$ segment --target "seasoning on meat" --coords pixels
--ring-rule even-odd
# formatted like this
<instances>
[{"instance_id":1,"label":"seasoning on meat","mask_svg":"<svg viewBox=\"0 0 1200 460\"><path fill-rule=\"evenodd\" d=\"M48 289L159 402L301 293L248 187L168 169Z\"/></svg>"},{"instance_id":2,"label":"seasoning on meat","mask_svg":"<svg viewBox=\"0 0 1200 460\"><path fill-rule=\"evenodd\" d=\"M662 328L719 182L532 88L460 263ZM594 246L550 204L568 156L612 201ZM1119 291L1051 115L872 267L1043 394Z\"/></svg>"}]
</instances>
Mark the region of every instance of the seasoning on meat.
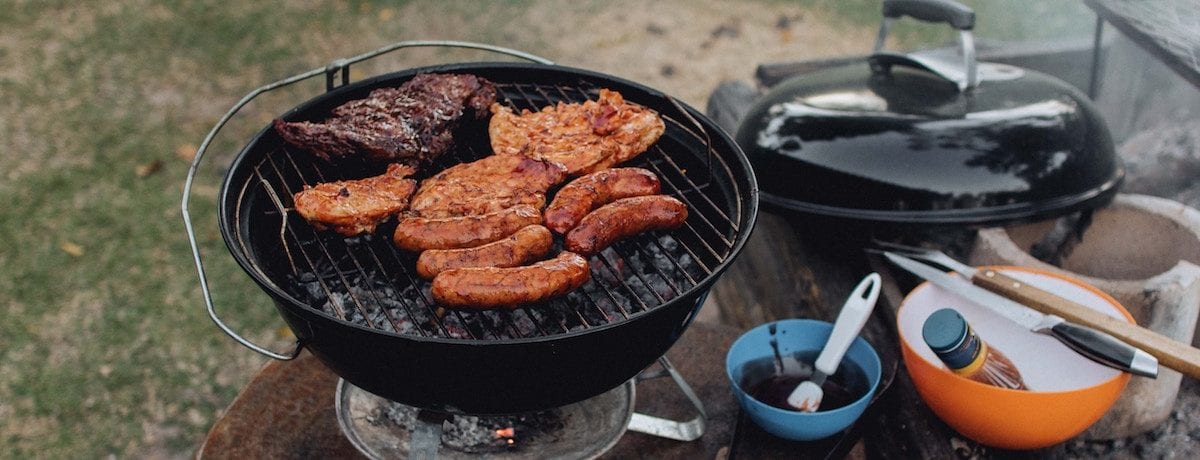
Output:
<instances>
[{"instance_id":1,"label":"seasoning on meat","mask_svg":"<svg viewBox=\"0 0 1200 460\"><path fill-rule=\"evenodd\" d=\"M521 204L530 204L540 211L545 205L545 191L566 179L566 171L559 165L550 162L516 156L492 155L479 160L450 167L423 181L411 202L410 211L417 216L435 218L476 215L489 213Z\"/></svg>"},{"instance_id":2,"label":"seasoning on meat","mask_svg":"<svg viewBox=\"0 0 1200 460\"><path fill-rule=\"evenodd\" d=\"M417 74L400 87L375 89L366 98L348 102L334 109L332 117L318 123L304 121L296 122L274 121L275 130L288 143L311 151L317 156L327 160L340 157L364 156L373 161L398 162L414 166L430 162L453 146L453 133L462 118L481 119L486 116L488 107L496 101L496 87L487 80L470 75L442 74Z\"/></svg>"},{"instance_id":3,"label":"seasoning on meat","mask_svg":"<svg viewBox=\"0 0 1200 460\"><path fill-rule=\"evenodd\" d=\"M541 215L539 209L527 204L522 204L486 214L440 218L412 217L402 218L398 224L393 237L394 244L401 249L418 252L430 249L452 249L472 247L492 242L508 236L526 226L541 223Z\"/></svg>"},{"instance_id":4,"label":"seasoning on meat","mask_svg":"<svg viewBox=\"0 0 1200 460\"><path fill-rule=\"evenodd\" d=\"M319 229L331 228L342 235L349 236L372 232L379 223L390 216L401 212L407 205L416 185L416 180L406 178L415 172L412 167L391 163L384 174L362 179L320 183L315 186L306 186L294 195L294 206L299 214Z\"/></svg>"},{"instance_id":5,"label":"seasoning on meat","mask_svg":"<svg viewBox=\"0 0 1200 460\"><path fill-rule=\"evenodd\" d=\"M501 268L492 267L451 269L438 274L432 281L431 293L436 303L447 307L498 308L511 308L540 302L566 294L586 283L590 278L589 264L583 256L569 252L562 252L556 258L521 267Z\"/></svg>"},{"instance_id":6,"label":"seasoning on meat","mask_svg":"<svg viewBox=\"0 0 1200 460\"><path fill-rule=\"evenodd\" d=\"M546 226L560 234L565 234L593 209L621 198L658 194L661 188L659 179L653 172L640 168L613 168L599 171L577 178L561 188L544 212Z\"/></svg>"},{"instance_id":7,"label":"seasoning on meat","mask_svg":"<svg viewBox=\"0 0 1200 460\"><path fill-rule=\"evenodd\" d=\"M431 249L422 252L417 260L416 267L418 275L427 279L431 279L440 272L457 268L486 267L498 267L502 268L519 266L544 258L551 249L553 244L552 234L546 227L539 225L529 225L519 230L506 238L475 247L456 249Z\"/></svg>"},{"instance_id":8,"label":"seasoning on meat","mask_svg":"<svg viewBox=\"0 0 1200 460\"><path fill-rule=\"evenodd\" d=\"M678 228L686 221L688 213L687 206L675 198L664 195L650 195L620 199L598 208L585 216L574 229L566 234L564 247L568 250L587 256L598 253L616 241L647 231Z\"/></svg>"},{"instance_id":9,"label":"seasoning on meat","mask_svg":"<svg viewBox=\"0 0 1200 460\"><path fill-rule=\"evenodd\" d=\"M497 104L490 106L493 115L488 128L493 150L497 155L518 155L557 162L565 166L570 175L579 175L602 170L631 159L648 149L664 132L666 126L654 110L636 104L625 102L622 95L615 91L600 89L598 100L591 100L581 103L559 103L536 112L524 110L517 114L507 107Z\"/></svg>"}]
</instances>

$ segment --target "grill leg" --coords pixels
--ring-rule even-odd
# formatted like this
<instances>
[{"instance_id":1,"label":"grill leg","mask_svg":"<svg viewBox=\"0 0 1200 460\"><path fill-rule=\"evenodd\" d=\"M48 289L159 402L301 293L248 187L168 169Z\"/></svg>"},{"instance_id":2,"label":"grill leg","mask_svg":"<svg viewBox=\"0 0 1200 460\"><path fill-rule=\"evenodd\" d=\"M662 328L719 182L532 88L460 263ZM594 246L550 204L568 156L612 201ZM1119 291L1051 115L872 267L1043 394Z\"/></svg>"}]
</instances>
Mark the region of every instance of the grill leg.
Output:
<instances>
[{"instance_id":1,"label":"grill leg","mask_svg":"<svg viewBox=\"0 0 1200 460\"><path fill-rule=\"evenodd\" d=\"M655 372L644 371L636 377L636 381L640 381L669 376L692 404L698 414L694 418L684 421L671 420L638 413L633 414L628 426L629 430L675 440L684 441L692 441L698 439L705 432L707 415L701 401L692 389L671 364L664 355L658 361L662 369Z\"/></svg>"}]
</instances>

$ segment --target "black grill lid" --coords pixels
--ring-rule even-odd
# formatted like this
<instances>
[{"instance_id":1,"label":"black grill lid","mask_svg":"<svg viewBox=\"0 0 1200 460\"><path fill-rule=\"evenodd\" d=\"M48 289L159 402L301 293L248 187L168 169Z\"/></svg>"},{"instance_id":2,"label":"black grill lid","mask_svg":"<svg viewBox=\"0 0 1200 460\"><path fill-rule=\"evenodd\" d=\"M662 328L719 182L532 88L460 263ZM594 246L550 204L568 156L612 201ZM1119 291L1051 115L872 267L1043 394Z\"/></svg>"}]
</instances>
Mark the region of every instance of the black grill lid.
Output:
<instances>
[{"instance_id":1,"label":"black grill lid","mask_svg":"<svg viewBox=\"0 0 1200 460\"><path fill-rule=\"evenodd\" d=\"M1080 91L1048 75L1011 66L975 62L971 23L953 21L969 10L953 2L887 2L875 54L865 61L797 76L774 87L748 110L735 138L750 159L761 185L763 203L778 209L871 222L992 225L1054 216L1104 204L1115 194L1123 176L1107 127L1096 109ZM957 53L922 52L905 55L880 51L891 20L901 15L945 23L959 29L961 46Z\"/></svg>"},{"instance_id":2,"label":"black grill lid","mask_svg":"<svg viewBox=\"0 0 1200 460\"><path fill-rule=\"evenodd\" d=\"M924 71L898 68L887 74L873 74L866 62L793 78L781 84L753 106L735 137L753 164L766 205L793 211L871 221L918 223L985 224L1055 215L1099 204L1114 194L1124 173L1115 159L1113 143L1101 117L1085 96L1050 77L1025 70L1020 78L1003 81L985 81L972 91L962 93L952 84Z\"/></svg>"}]
</instances>

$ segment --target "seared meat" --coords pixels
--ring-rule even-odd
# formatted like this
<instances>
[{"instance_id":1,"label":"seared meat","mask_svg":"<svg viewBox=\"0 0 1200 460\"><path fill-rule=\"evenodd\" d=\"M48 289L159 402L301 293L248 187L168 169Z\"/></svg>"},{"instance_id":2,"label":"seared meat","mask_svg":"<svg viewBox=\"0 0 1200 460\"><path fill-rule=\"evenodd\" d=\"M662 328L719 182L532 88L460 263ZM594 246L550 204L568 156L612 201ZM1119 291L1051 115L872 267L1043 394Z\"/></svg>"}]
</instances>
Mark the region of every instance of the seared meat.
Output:
<instances>
[{"instance_id":1,"label":"seared meat","mask_svg":"<svg viewBox=\"0 0 1200 460\"><path fill-rule=\"evenodd\" d=\"M552 247L553 239L551 232L545 227L536 224L524 227L506 238L475 247L456 249L432 249L421 252L416 267L418 275L427 279L431 279L440 272L456 268L483 267L497 267L504 268L522 265L545 257Z\"/></svg>"},{"instance_id":2,"label":"seared meat","mask_svg":"<svg viewBox=\"0 0 1200 460\"><path fill-rule=\"evenodd\" d=\"M598 253L618 240L651 230L672 229L681 226L687 220L688 212L685 204L674 198L664 195L650 195L620 199L600 207L588 214L566 235L564 247L568 250L587 256Z\"/></svg>"},{"instance_id":3,"label":"seared meat","mask_svg":"<svg viewBox=\"0 0 1200 460\"><path fill-rule=\"evenodd\" d=\"M331 228L338 233L348 236L372 232L377 224L392 215L401 212L406 206L416 187L416 181L405 178L414 173L413 167L391 164L383 175L361 179L321 183L315 186L306 186L294 195L295 208L299 214L319 229Z\"/></svg>"},{"instance_id":4,"label":"seared meat","mask_svg":"<svg viewBox=\"0 0 1200 460\"><path fill-rule=\"evenodd\" d=\"M566 179L565 170L559 165L544 161L515 156L492 155L476 161L453 166L423 181L413 198L410 209L415 215L430 218L477 215L489 213L521 204L530 204L540 211L545 205L545 193L550 187Z\"/></svg>"},{"instance_id":5,"label":"seared meat","mask_svg":"<svg viewBox=\"0 0 1200 460\"><path fill-rule=\"evenodd\" d=\"M544 212L546 226L560 234L565 234L593 209L621 198L658 194L661 188L659 179L653 172L640 168L614 168L603 170L577 178L561 188Z\"/></svg>"},{"instance_id":6,"label":"seared meat","mask_svg":"<svg viewBox=\"0 0 1200 460\"><path fill-rule=\"evenodd\" d=\"M371 160L397 162L415 166L421 163L428 163L453 146L453 133L462 118L483 118L489 105L496 101L496 87L487 80L470 75L436 74L419 74L399 87L374 89L367 98L351 101L334 109L332 117L320 123L274 121L275 129L286 142L308 150L324 159L361 155Z\"/></svg>"},{"instance_id":7,"label":"seared meat","mask_svg":"<svg viewBox=\"0 0 1200 460\"><path fill-rule=\"evenodd\" d=\"M393 243L401 249L418 252L430 249L450 249L474 247L506 237L526 226L541 223L541 215L538 209L528 204L522 204L487 214L440 218L410 217L400 220L393 236Z\"/></svg>"},{"instance_id":8,"label":"seared meat","mask_svg":"<svg viewBox=\"0 0 1200 460\"><path fill-rule=\"evenodd\" d=\"M493 115L488 127L493 151L499 155L518 155L552 161L565 165L570 175L580 175L601 170L631 159L648 149L664 133L665 125L656 112L640 105L625 102L620 93L602 88L598 99L579 103L559 103L555 106L548 106L537 112L524 111L517 115L509 108L496 103L490 107Z\"/></svg>"},{"instance_id":9,"label":"seared meat","mask_svg":"<svg viewBox=\"0 0 1200 460\"><path fill-rule=\"evenodd\" d=\"M556 258L521 267L501 268L492 267L451 269L440 273L433 279L431 293L436 303L448 307L497 308L512 308L527 304L535 303L566 294L586 283L590 277L589 262L581 255L563 251Z\"/></svg>"}]
</instances>

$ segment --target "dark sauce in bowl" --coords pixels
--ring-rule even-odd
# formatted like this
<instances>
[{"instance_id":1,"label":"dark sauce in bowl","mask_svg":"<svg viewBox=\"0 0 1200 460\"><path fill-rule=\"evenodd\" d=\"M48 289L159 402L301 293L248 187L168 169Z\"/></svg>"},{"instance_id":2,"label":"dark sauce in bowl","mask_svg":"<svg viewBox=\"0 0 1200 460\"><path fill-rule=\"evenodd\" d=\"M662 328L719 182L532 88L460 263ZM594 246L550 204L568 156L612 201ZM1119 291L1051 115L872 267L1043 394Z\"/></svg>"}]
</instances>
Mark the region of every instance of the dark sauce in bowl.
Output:
<instances>
[{"instance_id":1,"label":"dark sauce in bowl","mask_svg":"<svg viewBox=\"0 0 1200 460\"><path fill-rule=\"evenodd\" d=\"M787 398L798 385L811 378L814 362L820 350L796 352L792 355L766 357L745 363L742 368L740 386L748 394L756 400L780 409L797 411L787 403ZM818 411L834 410L851 404L867 393L869 383L865 373L860 366L848 359L843 359L834 374L828 377L822 386L823 396Z\"/></svg>"}]
</instances>

